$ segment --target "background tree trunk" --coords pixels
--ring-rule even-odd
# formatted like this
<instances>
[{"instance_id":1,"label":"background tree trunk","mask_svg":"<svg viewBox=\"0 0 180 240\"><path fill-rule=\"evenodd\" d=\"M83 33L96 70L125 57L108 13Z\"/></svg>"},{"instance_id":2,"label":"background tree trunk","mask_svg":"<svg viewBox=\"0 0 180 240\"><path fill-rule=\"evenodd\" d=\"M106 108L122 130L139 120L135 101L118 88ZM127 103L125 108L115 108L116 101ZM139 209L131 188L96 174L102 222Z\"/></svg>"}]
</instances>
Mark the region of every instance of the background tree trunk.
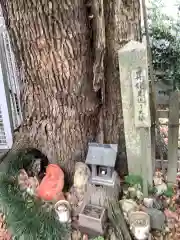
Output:
<instances>
[{"instance_id":1,"label":"background tree trunk","mask_svg":"<svg viewBox=\"0 0 180 240\"><path fill-rule=\"evenodd\" d=\"M21 72L23 115L25 120L19 130L18 138L20 139L22 134L27 136L29 145L40 150L48 157L51 162L60 162L69 170L75 161L80 160L85 160L85 155L88 141L91 141L98 136L100 129L104 132L104 142L120 143L121 149L124 143L123 121L121 103L119 73L117 57L117 50L131 39L139 39L140 35L140 11L139 0L112 0L104 1L65 0L61 1L55 0L51 1L43 0L36 1L32 0L27 1L23 0L1 0L2 9L14 48L15 53ZM93 79L95 79L96 70L92 65L97 64L98 58L96 52L97 49L98 21L102 22L104 16L105 22L99 27L104 28L105 38L102 45L101 54L106 46L105 59L103 53L100 62L101 76L98 78L100 82L100 87L95 89ZM98 13L93 11L97 2L100 3ZM95 14L92 22L91 13ZM102 8L105 14L102 16ZM103 35L102 31L99 35Z\"/></svg>"},{"instance_id":2,"label":"background tree trunk","mask_svg":"<svg viewBox=\"0 0 180 240\"><path fill-rule=\"evenodd\" d=\"M127 160L125 156L126 150L125 145L123 117L121 101L120 83L118 58L117 54L118 50L131 40L140 40L141 34L141 25L140 8L140 4L139 0L117 0L113 1L105 1L104 7L105 11L106 41L107 53L105 59L106 68L105 66L106 97L105 120L105 142L118 143L119 145L119 152L124 154L119 154L119 159L117 167L122 174L127 172Z\"/></svg>"}]
</instances>

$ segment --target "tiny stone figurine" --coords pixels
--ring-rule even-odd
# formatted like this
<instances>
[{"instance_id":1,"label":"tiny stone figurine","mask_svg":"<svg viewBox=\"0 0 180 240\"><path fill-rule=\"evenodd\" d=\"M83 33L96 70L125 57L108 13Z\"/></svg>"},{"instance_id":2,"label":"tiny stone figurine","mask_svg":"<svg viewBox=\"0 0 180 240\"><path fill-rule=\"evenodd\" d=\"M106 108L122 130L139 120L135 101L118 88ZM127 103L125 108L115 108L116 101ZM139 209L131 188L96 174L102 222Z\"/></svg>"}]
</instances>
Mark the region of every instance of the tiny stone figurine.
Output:
<instances>
[{"instance_id":1,"label":"tiny stone figurine","mask_svg":"<svg viewBox=\"0 0 180 240\"><path fill-rule=\"evenodd\" d=\"M72 187L71 187L70 191L67 195L67 199L70 204L72 208L72 212L73 216L77 216L79 213L84 202L85 196L87 189L88 182L90 177L90 171L87 165L81 162L77 162L75 166L74 182Z\"/></svg>"},{"instance_id":2,"label":"tiny stone figurine","mask_svg":"<svg viewBox=\"0 0 180 240\"><path fill-rule=\"evenodd\" d=\"M155 186L160 185L163 183L163 176L161 172L160 171L156 171L154 175L153 180Z\"/></svg>"},{"instance_id":3,"label":"tiny stone figurine","mask_svg":"<svg viewBox=\"0 0 180 240\"><path fill-rule=\"evenodd\" d=\"M21 190L24 191L28 188L29 184L29 179L28 175L24 169L21 169L19 172L18 179L18 183Z\"/></svg>"},{"instance_id":4,"label":"tiny stone figurine","mask_svg":"<svg viewBox=\"0 0 180 240\"><path fill-rule=\"evenodd\" d=\"M32 165L31 169L35 176L38 176L39 172L40 174L41 168L41 159L39 158L37 159L36 159Z\"/></svg>"},{"instance_id":5,"label":"tiny stone figurine","mask_svg":"<svg viewBox=\"0 0 180 240\"><path fill-rule=\"evenodd\" d=\"M39 185L38 179L35 177L28 177L28 175L24 169L21 169L18 176L18 183L20 187L21 190L24 191L25 191L31 195L36 195L36 191Z\"/></svg>"}]
</instances>

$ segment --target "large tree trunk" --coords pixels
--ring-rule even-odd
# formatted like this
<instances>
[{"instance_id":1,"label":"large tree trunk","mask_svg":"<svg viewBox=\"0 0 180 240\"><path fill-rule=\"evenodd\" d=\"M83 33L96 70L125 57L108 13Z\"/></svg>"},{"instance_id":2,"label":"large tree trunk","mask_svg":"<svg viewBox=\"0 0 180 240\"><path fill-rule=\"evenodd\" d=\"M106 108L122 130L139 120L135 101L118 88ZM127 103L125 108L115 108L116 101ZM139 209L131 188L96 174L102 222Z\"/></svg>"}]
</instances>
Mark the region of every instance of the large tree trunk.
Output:
<instances>
[{"instance_id":1,"label":"large tree trunk","mask_svg":"<svg viewBox=\"0 0 180 240\"><path fill-rule=\"evenodd\" d=\"M51 162L59 162L69 169L76 160L84 160L88 141L98 138L103 131L101 141L124 144L123 121L121 103L117 50L131 39L138 39L140 35L140 13L139 0L103 0L93 0L89 1L81 0L55 0L51 1L47 0L7 0L1 0L3 12L10 35L21 72L23 113L24 121L19 130L18 139L20 139L22 134L26 136L29 146L39 149L48 157Z\"/></svg>"},{"instance_id":2,"label":"large tree trunk","mask_svg":"<svg viewBox=\"0 0 180 240\"><path fill-rule=\"evenodd\" d=\"M121 101L120 82L119 71L118 56L117 54L118 50L131 40L140 40L141 35L141 31L140 4L139 0L116 0L114 1L104 1L105 3L106 35L106 39L107 53L105 58L106 68L105 66L106 96L106 104L105 131L105 137L106 142L118 143L119 147L119 152L126 153L124 132L123 115ZM126 158L123 154L119 155L119 159L117 167L121 174L127 173L127 163Z\"/></svg>"}]
</instances>

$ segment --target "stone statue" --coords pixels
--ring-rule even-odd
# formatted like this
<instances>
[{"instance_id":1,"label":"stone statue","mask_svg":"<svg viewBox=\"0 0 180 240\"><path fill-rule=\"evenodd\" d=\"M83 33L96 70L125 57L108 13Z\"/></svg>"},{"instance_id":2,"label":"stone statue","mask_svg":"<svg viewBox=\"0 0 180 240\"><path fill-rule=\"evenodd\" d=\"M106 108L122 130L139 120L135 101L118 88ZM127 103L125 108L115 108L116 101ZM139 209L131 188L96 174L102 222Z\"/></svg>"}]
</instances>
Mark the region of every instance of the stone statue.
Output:
<instances>
[{"instance_id":1,"label":"stone statue","mask_svg":"<svg viewBox=\"0 0 180 240\"><path fill-rule=\"evenodd\" d=\"M72 212L74 216L77 216L83 204L85 197L87 189L88 183L89 177L90 179L91 174L90 170L86 164L81 162L77 162L75 166L74 182L72 187L67 195L67 199L69 202L72 208Z\"/></svg>"},{"instance_id":2,"label":"stone statue","mask_svg":"<svg viewBox=\"0 0 180 240\"><path fill-rule=\"evenodd\" d=\"M75 187L78 192L83 194L86 190L87 184L91 174L90 170L87 165L81 162L77 162L75 166L74 182L73 186Z\"/></svg>"}]
</instances>

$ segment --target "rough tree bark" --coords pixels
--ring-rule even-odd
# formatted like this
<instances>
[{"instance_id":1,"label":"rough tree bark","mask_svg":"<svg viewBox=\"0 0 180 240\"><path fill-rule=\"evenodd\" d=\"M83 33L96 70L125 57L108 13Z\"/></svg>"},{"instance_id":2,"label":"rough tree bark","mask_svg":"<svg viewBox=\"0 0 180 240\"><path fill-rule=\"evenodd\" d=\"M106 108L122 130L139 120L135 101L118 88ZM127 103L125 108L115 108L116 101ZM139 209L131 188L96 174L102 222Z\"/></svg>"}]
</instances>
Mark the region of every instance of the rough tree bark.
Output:
<instances>
[{"instance_id":1,"label":"rough tree bark","mask_svg":"<svg viewBox=\"0 0 180 240\"><path fill-rule=\"evenodd\" d=\"M23 116L24 121L17 134L17 142L24 135L29 146L39 149L53 162L59 161L69 170L76 160L84 160L88 142L96 138L100 141L124 144L123 123L121 104L119 74L117 56L117 50L131 39L140 39L140 11L139 0L65 0L61 1L57 0L50 1L46 0L1 0L2 9L14 48L16 58L21 71Z\"/></svg>"},{"instance_id":2,"label":"rough tree bark","mask_svg":"<svg viewBox=\"0 0 180 240\"><path fill-rule=\"evenodd\" d=\"M106 95L105 124L105 142L119 143L119 152L122 152L124 154L119 155L119 159L117 167L121 174L127 173L127 161L126 157L124 153L126 152L125 145L123 117L121 101L120 83L119 76L119 68L117 52L120 48L124 46L128 41L133 40L140 40L141 36L141 25L140 8L140 4L139 0L122 0L108 1L104 0L106 36L106 46L107 50L105 58L105 69Z\"/></svg>"}]
</instances>

